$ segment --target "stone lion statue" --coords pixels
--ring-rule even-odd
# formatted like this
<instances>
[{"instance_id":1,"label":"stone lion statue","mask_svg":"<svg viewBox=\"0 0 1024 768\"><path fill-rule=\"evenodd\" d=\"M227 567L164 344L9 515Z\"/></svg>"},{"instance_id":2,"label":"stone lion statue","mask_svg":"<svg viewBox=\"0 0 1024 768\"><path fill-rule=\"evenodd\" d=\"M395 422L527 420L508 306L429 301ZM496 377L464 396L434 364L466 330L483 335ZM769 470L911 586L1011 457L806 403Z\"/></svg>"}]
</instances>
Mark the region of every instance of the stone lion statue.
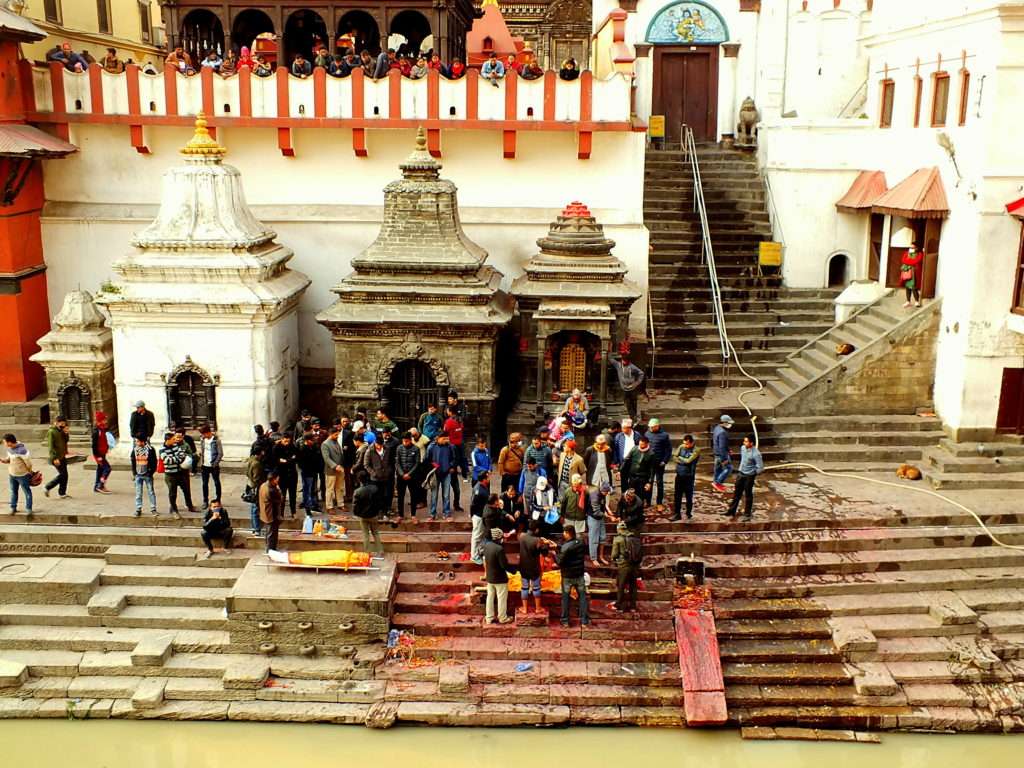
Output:
<instances>
[{"instance_id":1,"label":"stone lion statue","mask_svg":"<svg viewBox=\"0 0 1024 768\"><path fill-rule=\"evenodd\" d=\"M747 97L743 102L739 111L739 121L737 127L736 143L746 145L752 145L756 143L756 125L759 119L759 113L754 101L751 97Z\"/></svg>"}]
</instances>

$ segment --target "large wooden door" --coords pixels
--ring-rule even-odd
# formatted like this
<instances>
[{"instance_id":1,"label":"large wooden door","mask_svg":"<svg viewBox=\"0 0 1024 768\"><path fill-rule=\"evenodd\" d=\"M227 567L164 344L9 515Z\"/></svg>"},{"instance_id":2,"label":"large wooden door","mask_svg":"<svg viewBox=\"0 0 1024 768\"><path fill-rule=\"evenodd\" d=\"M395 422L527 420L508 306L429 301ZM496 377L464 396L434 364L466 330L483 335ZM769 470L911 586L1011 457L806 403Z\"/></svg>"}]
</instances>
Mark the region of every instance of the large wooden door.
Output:
<instances>
[{"instance_id":1,"label":"large wooden door","mask_svg":"<svg viewBox=\"0 0 1024 768\"><path fill-rule=\"evenodd\" d=\"M666 141L672 143L680 142L680 126L684 123L691 126L696 141L713 141L717 139L717 107L719 46L654 46L654 81L652 113L665 116Z\"/></svg>"},{"instance_id":2,"label":"large wooden door","mask_svg":"<svg viewBox=\"0 0 1024 768\"><path fill-rule=\"evenodd\" d=\"M420 414L426 412L428 404L438 404L440 400L440 392L431 368L424 362L417 360L405 360L396 365L391 376L390 384L385 393L389 415L403 431L415 426Z\"/></svg>"},{"instance_id":3,"label":"large wooden door","mask_svg":"<svg viewBox=\"0 0 1024 768\"><path fill-rule=\"evenodd\" d=\"M1024 368L1004 368L1003 373L999 407L996 426L998 432L1024 435Z\"/></svg>"}]
</instances>

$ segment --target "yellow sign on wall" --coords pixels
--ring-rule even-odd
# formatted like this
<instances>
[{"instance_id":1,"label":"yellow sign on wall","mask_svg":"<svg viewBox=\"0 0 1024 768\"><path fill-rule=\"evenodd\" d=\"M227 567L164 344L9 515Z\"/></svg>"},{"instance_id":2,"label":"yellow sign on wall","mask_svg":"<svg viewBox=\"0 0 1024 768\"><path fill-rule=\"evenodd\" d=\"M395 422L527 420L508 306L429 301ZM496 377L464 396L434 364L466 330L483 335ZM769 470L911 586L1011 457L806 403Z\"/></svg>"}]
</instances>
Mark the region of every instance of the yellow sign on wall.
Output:
<instances>
[{"instance_id":1,"label":"yellow sign on wall","mask_svg":"<svg viewBox=\"0 0 1024 768\"><path fill-rule=\"evenodd\" d=\"M651 115L649 119L649 133L652 138L665 138L665 119L664 115Z\"/></svg>"},{"instance_id":2,"label":"yellow sign on wall","mask_svg":"<svg viewBox=\"0 0 1024 768\"><path fill-rule=\"evenodd\" d=\"M763 241L759 245L759 263L762 267L766 266L779 267L782 263L782 243L778 242Z\"/></svg>"}]
</instances>

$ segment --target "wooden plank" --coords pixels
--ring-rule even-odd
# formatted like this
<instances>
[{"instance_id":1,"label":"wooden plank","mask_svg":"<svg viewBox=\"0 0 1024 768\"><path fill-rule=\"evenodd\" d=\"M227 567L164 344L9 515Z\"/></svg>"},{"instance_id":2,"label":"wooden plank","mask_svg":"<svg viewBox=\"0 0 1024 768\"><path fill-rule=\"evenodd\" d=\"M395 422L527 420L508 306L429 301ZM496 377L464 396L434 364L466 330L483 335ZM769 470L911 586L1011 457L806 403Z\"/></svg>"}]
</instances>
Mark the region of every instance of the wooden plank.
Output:
<instances>
[{"instance_id":1,"label":"wooden plank","mask_svg":"<svg viewBox=\"0 0 1024 768\"><path fill-rule=\"evenodd\" d=\"M684 709L687 727L719 725L724 724L727 719L727 706L724 692L710 691L706 692L684 691Z\"/></svg>"},{"instance_id":2,"label":"wooden plank","mask_svg":"<svg viewBox=\"0 0 1024 768\"><path fill-rule=\"evenodd\" d=\"M684 705L687 723L691 725L711 725L724 724L727 718L727 710L724 695L724 683L713 613L710 608L706 610L676 609L674 613L679 662L684 691Z\"/></svg>"}]
</instances>

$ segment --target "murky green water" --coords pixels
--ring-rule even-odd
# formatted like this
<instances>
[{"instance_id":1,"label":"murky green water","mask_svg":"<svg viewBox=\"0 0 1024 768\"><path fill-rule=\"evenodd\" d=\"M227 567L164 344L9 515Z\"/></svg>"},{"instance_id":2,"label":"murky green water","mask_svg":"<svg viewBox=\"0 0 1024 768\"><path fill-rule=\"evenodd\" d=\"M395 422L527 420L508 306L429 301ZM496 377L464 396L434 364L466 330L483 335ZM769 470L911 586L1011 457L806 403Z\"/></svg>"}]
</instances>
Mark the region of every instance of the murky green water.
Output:
<instances>
[{"instance_id":1,"label":"murky green water","mask_svg":"<svg viewBox=\"0 0 1024 768\"><path fill-rule=\"evenodd\" d=\"M342 768L348 766L419 768L488 768L502 766L556 766L560 768L635 768L689 766L708 768L1005 768L1024 766L1024 736L884 734L882 745L830 743L742 741L736 731L641 730L636 728L548 729L448 729L402 727L380 732L354 726L230 723L36 720L0 722L0 766L7 768L235 768Z\"/></svg>"}]
</instances>

